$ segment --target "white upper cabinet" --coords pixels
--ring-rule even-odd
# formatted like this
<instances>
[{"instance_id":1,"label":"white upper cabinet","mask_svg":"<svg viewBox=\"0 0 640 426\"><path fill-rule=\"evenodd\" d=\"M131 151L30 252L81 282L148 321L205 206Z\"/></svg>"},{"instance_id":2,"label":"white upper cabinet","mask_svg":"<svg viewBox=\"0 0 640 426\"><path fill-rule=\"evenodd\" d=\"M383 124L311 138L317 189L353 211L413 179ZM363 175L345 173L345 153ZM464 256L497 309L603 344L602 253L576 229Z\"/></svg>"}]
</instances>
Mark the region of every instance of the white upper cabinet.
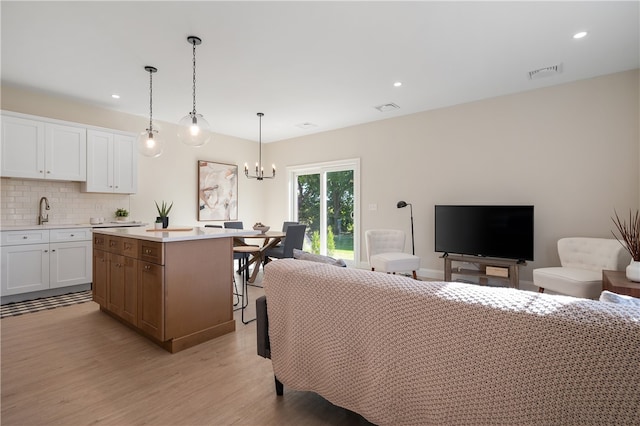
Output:
<instances>
[{"instance_id":1,"label":"white upper cabinet","mask_svg":"<svg viewBox=\"0 0 640 426\"><path fill-rule=\"evenodd\" d=\"M88 170L86 183L82 185L82 190L86 192L135 193L137 189L137 161L136 142L134 137L129 135L88 129L87 134L87 154Z\"/></svg>"},{"instance_id":2,"label":"white upper cabinet","mask_svg":"<svg viewBox=\"0 0 640 426\"><path fill-rule=\"evenodd\" d=\"M77 181L86 181L86 128L59 124L25 118L2 115L1 176L8 177Z\"/></svg>"}]
</instances>

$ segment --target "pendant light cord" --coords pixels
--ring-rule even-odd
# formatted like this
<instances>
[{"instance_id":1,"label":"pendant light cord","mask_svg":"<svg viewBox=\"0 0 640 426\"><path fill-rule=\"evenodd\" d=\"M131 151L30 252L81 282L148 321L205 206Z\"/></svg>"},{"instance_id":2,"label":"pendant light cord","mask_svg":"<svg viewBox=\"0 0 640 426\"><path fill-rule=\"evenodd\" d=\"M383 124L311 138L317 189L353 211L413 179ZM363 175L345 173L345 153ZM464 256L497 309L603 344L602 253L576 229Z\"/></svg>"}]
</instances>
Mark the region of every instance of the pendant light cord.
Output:
<instances>
[{"instance_id":1,"label":"pendant light cord","mask_svg":"<svg viewBox=\"0 0 640 426\"><path fill-rule=\"evenodd\" d=\"M261 137L261 123L263 114L259 113L259 162L259 173L261 178L263 174L262 162L261 157L262 146Z\"/></svg>"},{"instance_id":2,"label":"pendant light cord","mask_svg":"<svg viewBox=\"0 0 640 426\"><path fill-rule=\"evenodd\" d=\"M194 40L193 45L193 115L196 115L196 43Z\"/></svg>"},{"instance_id":3,"label":"pendant light cord","mask_svg":"<svg viewBox=\"0 0 640 426\"><path fill-rule=\"evenodd\" d=\"M149 89L150 95L150 117L149 128L149 132L151 132L153 131L152 124L152 104L153 106L152 97L153 93L152 88L152 79L153 71L150 70L149 72L150 78L150 91Z\"/></svg>"}]
</instances>

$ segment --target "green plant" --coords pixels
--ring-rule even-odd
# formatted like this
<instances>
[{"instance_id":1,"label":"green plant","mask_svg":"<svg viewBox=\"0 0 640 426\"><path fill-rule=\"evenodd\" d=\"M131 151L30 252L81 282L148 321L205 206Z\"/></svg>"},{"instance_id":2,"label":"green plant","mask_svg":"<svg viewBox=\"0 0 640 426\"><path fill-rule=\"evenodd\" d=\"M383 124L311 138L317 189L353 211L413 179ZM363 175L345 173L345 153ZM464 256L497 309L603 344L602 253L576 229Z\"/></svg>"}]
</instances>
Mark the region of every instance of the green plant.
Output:
<instances>
[{"instance_id":1,"label":"green plant","mask_svg":"<svg viewBox=\"0 0 640 426\"><path fill-rule=\"evenodd\" d=\"M631 210L629 214L629 223L627 224L626 220L621 220L616 212L614 211L615 215L612 219L621 236L619 239L613 231L612 232L615 238L625 247L632 257L633 261L640 261L640 211L636 211L635 216Z\"/></svg>"},{"instance_id":2,"label":"green plant","mask_svg":"<svg viewBox=\"0 0 640 426\"><path fill-rule=\"evenodd\" d=\"M158 213L159 217L168 217L168 215L173 205L173 201L167 208L167 203L164 201L162 201L161 207L159 206L157 202L154 201L157 208Z\"/></svg>"},{"instance_id":3,"label":"green plant","mask_svg":"<svg viewBox=\"0 0 640 426\"><path fill-rule=\"evenodd\" d=\"M123 208L118 208L115 213L115 216L118 217L128 217L129 213L128 210L127 210Z\"/></svg>"},{"instance_id":4,"label":"green plant","mask_svg":"<svg viewBox=\"0 0 640 426\"><path fill-rule=\"evenodd\" d=\"M335 240L333 231L331 226L327 227L327 252L329 256L330 256L334 255L335 251Z\"/></svg>"}]
</instances>

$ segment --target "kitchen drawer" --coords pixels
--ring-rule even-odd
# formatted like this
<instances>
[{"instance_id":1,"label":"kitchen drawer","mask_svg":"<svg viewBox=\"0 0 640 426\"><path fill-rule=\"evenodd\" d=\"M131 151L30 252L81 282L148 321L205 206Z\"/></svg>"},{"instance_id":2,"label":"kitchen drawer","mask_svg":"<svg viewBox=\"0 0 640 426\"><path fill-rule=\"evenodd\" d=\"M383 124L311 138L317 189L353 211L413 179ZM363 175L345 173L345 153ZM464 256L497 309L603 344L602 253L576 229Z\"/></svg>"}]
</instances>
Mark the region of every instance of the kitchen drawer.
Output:
<instances>
[{"instance_id":1,"label":"kitchen drawer","mask_svg":"<svg viewBox=\"0 0 640 426\"><path fill-rule=\"evenodd\" d=\"M122 254L126 257L137 258L139 253L138 248L139 241L137 239L127 238L122 238L123 242L122 243Z\"/></svg>"},{"instance_id":2,"label":"kitchen drawer","mask_svg":"<svg viewBox=\"0 0 640 426\"><path fill-rule=\"evenodd\" d=\"M102 250L106 251L107 249L108 236L101 234L93 234L93 245L94 249Z\"/></svg>"},{"instance_id":3,"label":"kitchen drawer","mask_svg":"<svg viewBox=\"0 0 640 426\"><path fill-rule=\"evenodd\" d=\"M139 243L139 259L149 262L161 265L165 264L164 263L164 258L163 243L140 240Z\"/></svg>"},{"instance_id":4,"label":"kitchen drawer","mask_svg":"<svg viewBox=\"0 0 640 426\"><path fill-rule=\"evenodd\" d=\"M0 243L2 246L6 246L30 244L40 244L49 242L49 230L42 229L44 230L34 230L12 231L4 231L0 232Z\"/></svg>"},{"instance_id":5,"label":"kitchen drawer","mask_svg":"<svg viewBox=\"0 0 640 426\"><path fill-rule=\"evenodd\" d=\"M50 242L60 242L83 241L91 241L92 231L91 233L91 228L74 228L70 229L50 229Z\"/></svg>"},{"instance_id":6,"label":"kitchen drawer","mask_svg":"<svg viewBox=\"0 0 640 426\"><path fill-rule=\"evenodd\" d=\"M106 250L109 252L117 254L122 254L123 252L123 248L124 238L120 237L112 236L106 236L107 242L107 246Z\"/></svg>"}]
</instances>

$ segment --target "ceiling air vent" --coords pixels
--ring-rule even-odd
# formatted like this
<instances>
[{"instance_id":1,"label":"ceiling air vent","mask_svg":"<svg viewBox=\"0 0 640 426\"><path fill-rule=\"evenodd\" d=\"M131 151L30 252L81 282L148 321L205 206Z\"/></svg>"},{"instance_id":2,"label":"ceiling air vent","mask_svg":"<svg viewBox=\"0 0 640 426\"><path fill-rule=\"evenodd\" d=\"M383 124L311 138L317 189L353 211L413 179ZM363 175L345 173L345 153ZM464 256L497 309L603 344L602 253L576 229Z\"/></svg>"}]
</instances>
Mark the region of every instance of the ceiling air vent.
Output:
<instances>
[{"instance_id":1,"label":"ceiling air vent","mask_svg":"<svg viewBox=\"0 0 640 426\"><path fill-rule=\"evenodd\" d=\"M394 103L389 103L381 105L375 107L373 107L381 112L386 112L394 110L401 108L400 107Z\"/></svg>"},{"instance_id":2,"label":"ceiling air vent","mask_svg":"<svg viewBox=\"0 0 640 426\"><path fill-rule=\"evenodd\" d=\"M531 71L529 71L528 75L530 80L533 80L553 76L562 73L562 63L559 64Z\"/></svg>"}]
</instances>

